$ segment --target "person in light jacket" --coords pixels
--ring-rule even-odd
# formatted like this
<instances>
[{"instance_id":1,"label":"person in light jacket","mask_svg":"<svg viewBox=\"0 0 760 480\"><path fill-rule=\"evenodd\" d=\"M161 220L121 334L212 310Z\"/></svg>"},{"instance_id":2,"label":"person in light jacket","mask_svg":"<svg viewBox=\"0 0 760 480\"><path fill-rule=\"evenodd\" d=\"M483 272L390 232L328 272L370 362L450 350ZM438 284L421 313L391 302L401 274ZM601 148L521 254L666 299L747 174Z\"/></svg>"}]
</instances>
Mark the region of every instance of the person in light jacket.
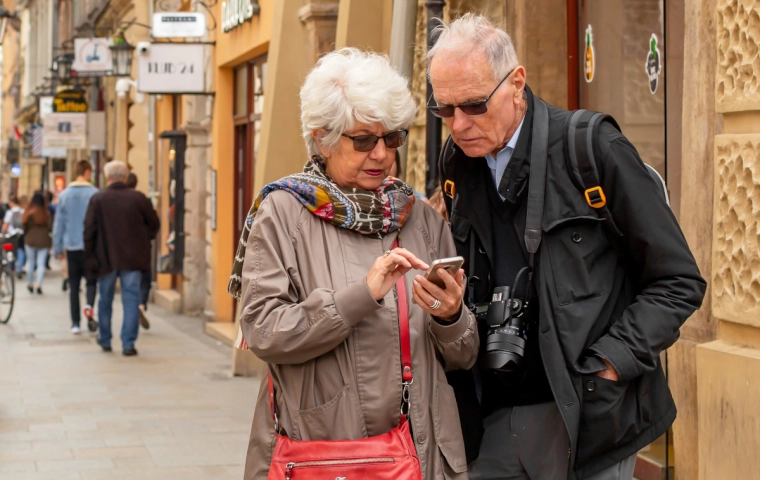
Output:
<instances>
[{"instance_id":1,"label":"person in light jacket","mask_svg":"<svg viewBox=\"0 0 760 480\"><path fill-rule=\"evenodd\" d=\"M444 219L424 202L415 199L411 186L389 175L397 148L403 145L417 109L404 79L379 55L346 48L322 57L305 81L300 93L302 130L310 158L302 171L264 187L248 215L231 277L230 292L241 299L239 347L249 348L270 366L282 433L295 440L352 440L384 434L398 425L402 393L398 314L394 286L403 274L407 287L414 382L410 386L413 439L425 479L467 479L466 460L454 393L445 378L445 370L472 367L480 347L473 314L463 305L463 271L442 275L446 288L438 288L422 276L434 259L456 256L454 242ZM275 430L264 379L257 401L245 470L246 480L265 480L270 466Z\"/></svg>"}]
</instances>

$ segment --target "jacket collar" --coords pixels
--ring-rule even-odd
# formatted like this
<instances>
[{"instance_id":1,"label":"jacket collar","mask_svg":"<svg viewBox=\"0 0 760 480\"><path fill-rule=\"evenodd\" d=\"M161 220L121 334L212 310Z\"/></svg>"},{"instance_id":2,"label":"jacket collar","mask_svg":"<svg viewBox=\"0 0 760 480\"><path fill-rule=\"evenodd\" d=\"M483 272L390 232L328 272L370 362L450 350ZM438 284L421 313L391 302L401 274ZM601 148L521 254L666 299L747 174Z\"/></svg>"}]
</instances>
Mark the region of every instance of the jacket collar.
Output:
<instances>
[{"instance_id":1,"label":"jacket collar","mask_svg":"<svg viewBox=\"0 0 760 480\"><path fill-rule=\"evenodd\" d=\"M75 180L69 184L69 187L81 187L85 186L94 187L90 182L84 181L77 181Z\"/></svg>"},{"instance_id":2,"label":"jacket collar","mask_svg":"<svg viewBox=\"0 0 760 480\"><path fill-rule=\"evenodd\" d=\"M108 189L115 190L119 190L128 188L125 182L115 182L107 187Z\"/></svg>"}]
</instances>

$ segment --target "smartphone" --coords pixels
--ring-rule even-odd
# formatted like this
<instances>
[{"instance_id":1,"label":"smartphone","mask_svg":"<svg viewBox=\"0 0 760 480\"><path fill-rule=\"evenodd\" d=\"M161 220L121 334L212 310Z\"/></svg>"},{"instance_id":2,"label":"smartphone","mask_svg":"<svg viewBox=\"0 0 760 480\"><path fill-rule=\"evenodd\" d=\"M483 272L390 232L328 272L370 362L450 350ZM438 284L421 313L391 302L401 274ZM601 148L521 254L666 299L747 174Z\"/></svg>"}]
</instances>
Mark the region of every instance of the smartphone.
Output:
<instances>
[{"instance_id":1,"label":"smartphone","mask_svg":"<svg viewBox=\"0 0 760 480\"><path fill-rule=\"evenodd\" d=\"M445 288L445 284L438 274L438 270L445 269L450 275L455 276L458 271L462 266L465 260L460 256L455 257L434 260L431 264L429 270L425 273L425 278L441 288Z\"/></svg>"}]
</instances>

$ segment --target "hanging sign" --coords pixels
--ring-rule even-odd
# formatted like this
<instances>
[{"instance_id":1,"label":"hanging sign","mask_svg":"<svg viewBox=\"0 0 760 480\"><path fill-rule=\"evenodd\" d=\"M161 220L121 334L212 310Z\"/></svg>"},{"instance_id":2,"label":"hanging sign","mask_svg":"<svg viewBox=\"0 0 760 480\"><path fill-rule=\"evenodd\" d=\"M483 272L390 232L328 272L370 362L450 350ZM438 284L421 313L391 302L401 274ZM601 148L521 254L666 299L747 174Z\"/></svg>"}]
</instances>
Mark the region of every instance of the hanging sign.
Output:
<instances>
[{"instance_id":1,"label":"hanging sign","mask_svg":"<svg viewBox=\"0 0 760 480\"><path fill-rule=\"evenodd\" d=\"M257 0L228 0L221 3L222 15L222 30L226 33L236 28L245 22L251 20L254 15L258 15L260 11L260 7Z\"/></svg>"},{"instance_id":2,"label":"hanging sign","mask_svg":"<svg viewBox=\"0 0 760 480\"><path fill-rule=\"evenodd\" d=\"M113 62L110 48L111 42L111 38L76 38L74 41L75 57L72 66L72 70L76 71L79 76L103 76L109 74L113 68Z\"/></svg>"},{"instance_id":3,"label":"hanging sign","mask_svg":"<svg viewBox=\"0 0 760 480\"><path fill-rule=\"evenodd\" d=\"M163 12L154 14L151 34L155 38L171 38L182 37L186 38L191 37L195 38L205 36L207 31L206 24L206 16L202 13Z\"/></svg>"},{"instance_id":4,"label":"hanging sign","mask_svg":"<svg viewBox=\"0 0 760 480\"><path fill-rule=\"evenodd\" d=\"M50 148L83 149L87 147L87 113L51 113L46 116L45 120L43 136L43 147Z\"/></svg>"},{"instance_id":5,"label":"hanging sign","mask_svg":"<svg viewBox=\"0 0 760 480\"><path fill-rule=\"evenodd\" d=\"M55 94L53 101L53 112L58 113L85 113L88 109L87 102L85 98L85 91L80 89L66 89Z\"/></svg>"},{"instance_id":6,"label":"hanging sign","mask_svg":"<svg viewBox=\"0 0 760 480\"><path fill-rule=\"evenodd\" d=\"M138 67L137 90L143 93L164 94L206 93L205 84L206 73L204 68L205 48L203 44L183 43L152 43L145 52L140 52L138 59Z\"/></svg>"},{"instance_id":7,"label":"hanging sign","mask_svg":"<svg viewBox=\"0 0 760 480\"><path fill-rule=\"evenodd\" d=\"M651 36L649 44L649 51L645 66L645 70L649 79L649 87L652 94L656 93L658 87L659 79L662 69L660 52L658 46L658 41L657 36L653 33Z\"/></svg>"},{"instance_id":8,"label":"hanging sign","mask_svg":"<svg viewBox=\"0 0 760 480\"><path fill-rule=\"evenodd\" d=\"M595 55L595 51L593 41L592 26L588 24L585 34L584 73L584 77L587 83L591 83L594 79L596 62Z\"/></svg>"}]
</instances>

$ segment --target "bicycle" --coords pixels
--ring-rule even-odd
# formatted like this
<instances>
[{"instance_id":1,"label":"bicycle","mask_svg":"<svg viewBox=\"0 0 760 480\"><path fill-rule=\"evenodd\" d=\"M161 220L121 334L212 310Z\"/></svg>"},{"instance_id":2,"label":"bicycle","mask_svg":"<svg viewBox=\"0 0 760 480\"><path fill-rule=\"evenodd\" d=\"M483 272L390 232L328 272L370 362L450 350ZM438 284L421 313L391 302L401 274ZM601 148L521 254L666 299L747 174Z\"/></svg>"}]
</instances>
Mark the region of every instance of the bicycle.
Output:
<instances>
[{"instance_id":1,"label":"bicycle","mask_svg":"<svg viewBox=\"0 0 760 480\"><path fill-rule=\"evenodd\" d=\"M3 240L2 247L2 252L0 255L0 324L5 324L9 322L13 311L15 300L15 273L13 267L15 256L16 242L14 238L10 236L6 236Z\"/></svg>"}]
</instances>

